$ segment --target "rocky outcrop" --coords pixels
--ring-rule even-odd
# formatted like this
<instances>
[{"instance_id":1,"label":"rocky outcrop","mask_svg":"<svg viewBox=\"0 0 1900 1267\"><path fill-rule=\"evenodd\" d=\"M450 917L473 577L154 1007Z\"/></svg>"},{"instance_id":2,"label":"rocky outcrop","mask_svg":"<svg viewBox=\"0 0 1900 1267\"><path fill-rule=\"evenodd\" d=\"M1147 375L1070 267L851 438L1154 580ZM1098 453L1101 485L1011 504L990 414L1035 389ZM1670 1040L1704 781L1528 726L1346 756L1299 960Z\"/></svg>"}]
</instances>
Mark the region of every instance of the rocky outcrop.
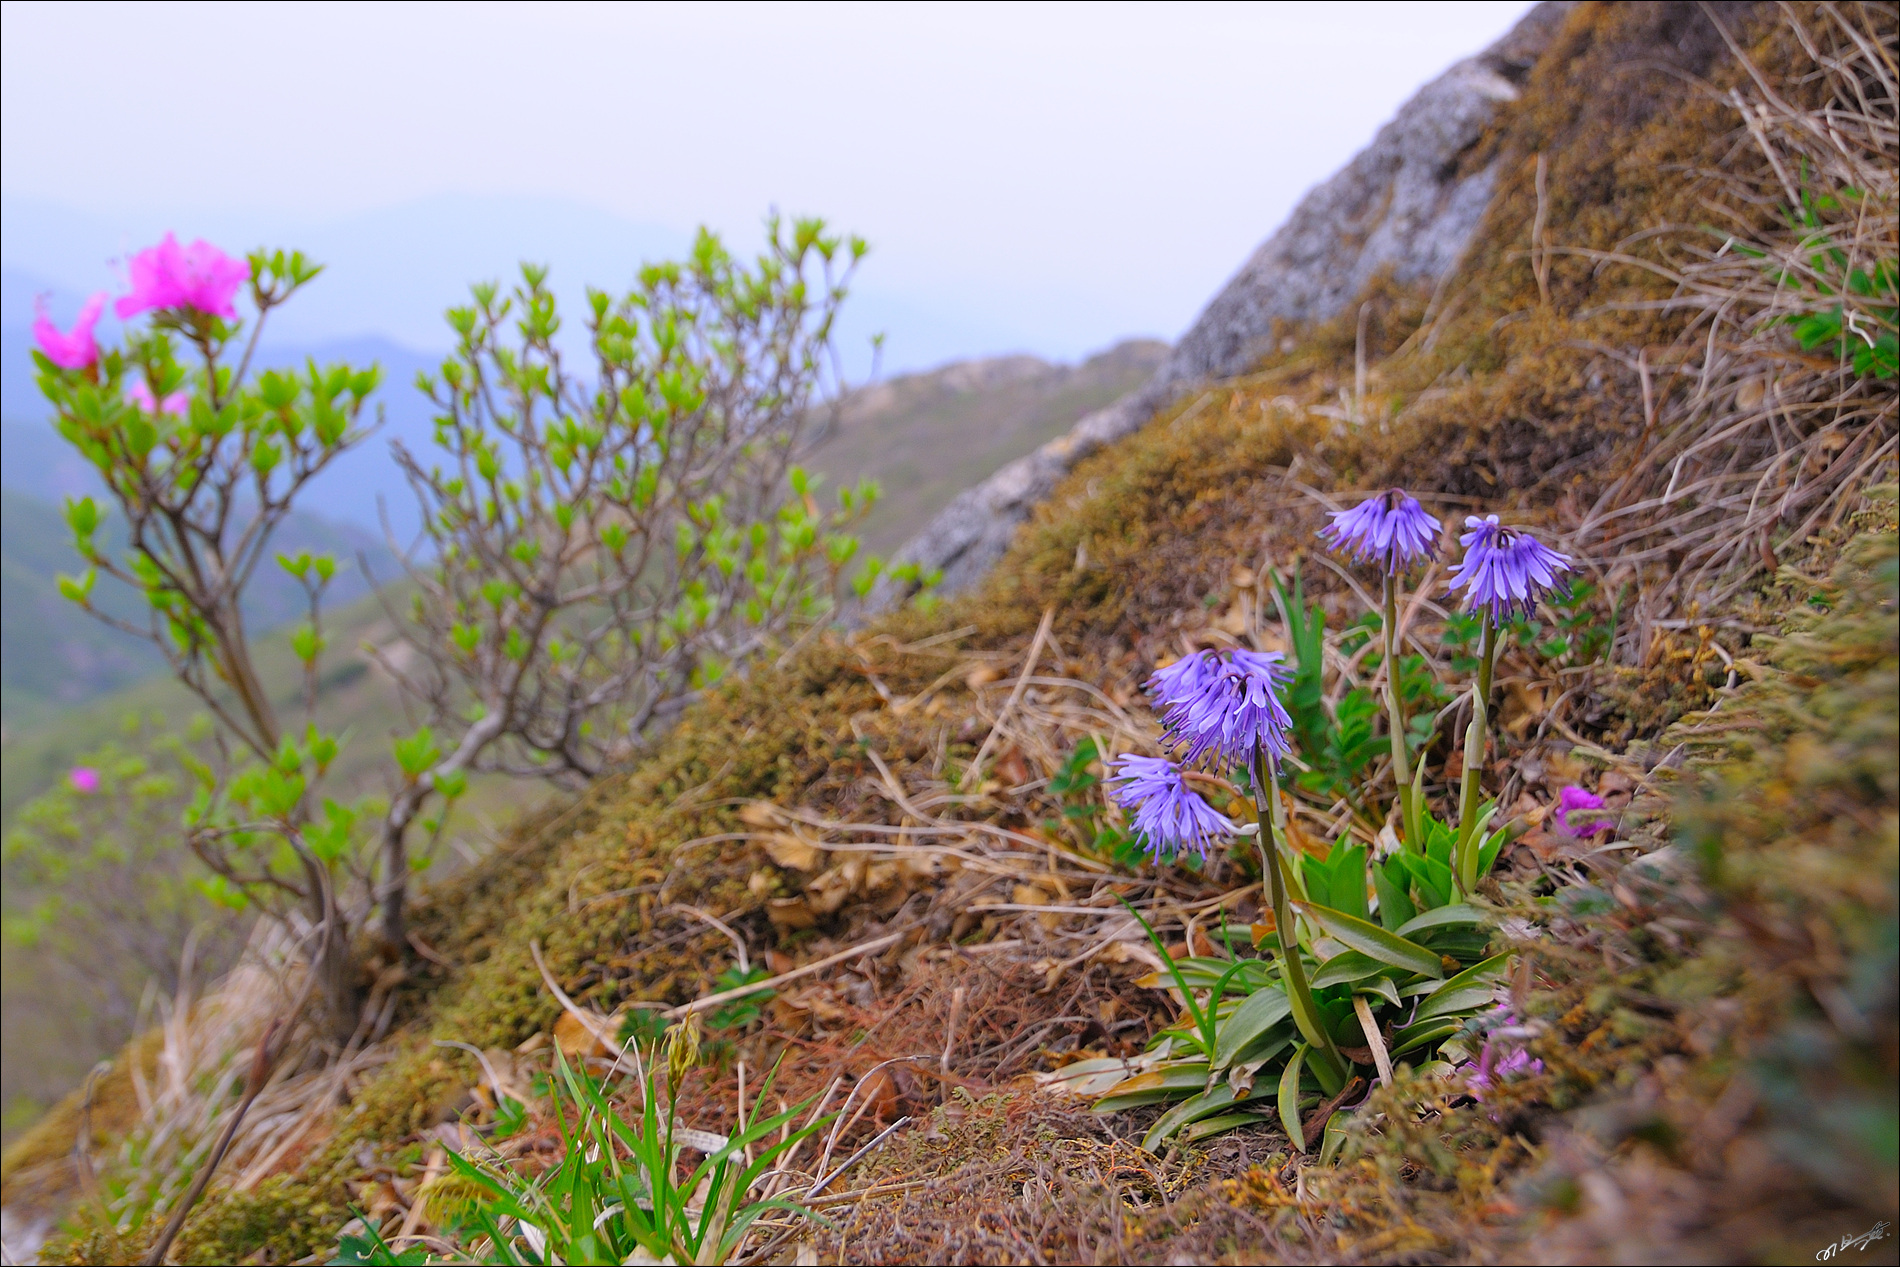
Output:
<instances>
[{"instance_id":1,"label":"rocky outcrop","mask_svg":"<svg viewBox=\"0 0 1900 1267\"><path fill-rule=\"evenodd\" d=\"M1545 0L1490 49L1455 65L1419 91L1344 169L1305 195L1284 225L1265 242L1211 302L1154 375L1141 388L1080 420L1070 431L962 493L898 551L898 559L942 571L941 591L956 592L977 582L1005 552L1016 529L1077 460L1138 428L1159 409L1208 382L1247 371L1268 351L1276 322L1320 321L1336 315L1383 269L1401 284L1431 284L1452 269L1475 233L1493 191L1495 168L1461 174L1457 159L1479 139L1501 102L1509 101L1556 33L1571 3Z\"/></svg>"}]
</instances>

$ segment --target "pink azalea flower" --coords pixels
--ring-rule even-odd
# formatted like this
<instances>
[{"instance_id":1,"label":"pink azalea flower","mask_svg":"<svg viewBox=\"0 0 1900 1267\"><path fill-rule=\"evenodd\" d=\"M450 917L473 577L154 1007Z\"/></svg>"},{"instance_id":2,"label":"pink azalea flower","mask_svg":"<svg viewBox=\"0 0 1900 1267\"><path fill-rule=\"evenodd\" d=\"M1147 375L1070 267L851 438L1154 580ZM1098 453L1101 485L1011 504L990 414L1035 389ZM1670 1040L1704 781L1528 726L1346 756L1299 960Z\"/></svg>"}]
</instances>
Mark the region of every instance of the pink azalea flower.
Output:
<instances>
[{"instance_id":1,"label":"pink azalea flower","mask_svg":"<svg viewBox=\"0 0 1900 1267\"><path fill-rule=\"evenodd\" d=\"M188 393L182 389L169 393L161 403L156 401L147 383L143 378L138 378L126 393L126 400L147 412L156 414L161 412L176 416L183 416L188 409L189 399Z\"/></svg>"},{"instance_id":2,"label":"pink azalea flower","mask_svg":"<svg viewBox=\"0 0 1900 1267\"><path fill-rule=\"evenodd\" d=\"M92 767L76 766L70 770L68 778L73 789L83 794L90 794L96 792L100 785L100 774Z\"/></svg>"},{"instance_id":3,"label":"pink azalea flower","mask_svg":"<svg viewBox=\"0 0 1900 1267\"><path fill-rule=\"evenodd\" d=\"M135 254L129 262L131 293L117 300L115 310L122 319L153 309L188 307L231 321L237 318L233 297L250 275L249 262L229 256L202 239L182 248L173 233L168 232L160 244Z\"/></svg>"},{"instance_id":4,"label":"pink azalea flower","mask_svg":"<svg viewBox=\"0 0 1900 1267\"><path fill-rule=\"evenodd\" d=\"M96 361L99 351L92 331L102 313L107 294L99 291L87 300L70 332L62 333L48 316L44 296L36 301L37 318L32 329L35 339L46 357L62 369L73 370L88 367Z\"/></svg>"},{"instance_id":5,"label":"pink azalea flower","mask_svg":"<svg viewBox=\"0 0 1900 1267\"><path fill-rule=\"evenodd\" d=\"M1597 825L1581 825L1573 827L1567 817L1573 811L1602 809L1605 804L1602 798L1578 786L1568 785L1560 790L1558 807L1553 817L1559 831L1566 835L1576 835L1597 830Z\"/></svg>"}]
</instances>

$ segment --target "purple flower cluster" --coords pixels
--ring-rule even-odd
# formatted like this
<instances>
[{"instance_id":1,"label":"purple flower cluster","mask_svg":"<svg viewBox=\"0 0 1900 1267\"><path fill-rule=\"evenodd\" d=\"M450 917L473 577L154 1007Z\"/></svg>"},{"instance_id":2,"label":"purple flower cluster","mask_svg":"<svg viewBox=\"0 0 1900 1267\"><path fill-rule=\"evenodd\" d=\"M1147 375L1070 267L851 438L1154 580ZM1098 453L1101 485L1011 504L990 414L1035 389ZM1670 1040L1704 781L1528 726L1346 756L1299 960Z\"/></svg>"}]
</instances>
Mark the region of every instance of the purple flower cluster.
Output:
<instances>
[{"instance_id":1,"label":"purple flower cluster","mask_svg":"<svg viewBox=\"0 0 1900 1267\"><path fill-rule=\"evenodd\" d=\"M1450 590L1466 589L1467 610L1485 614L1494 625L1504 625L1516 615L1530 616L1543 594L1554 587L1558 573L1570 571L1570 558L1547 547L1523 530L1501 526L1496 514L1481 518L1474 516L1466 518L1467 531L1459 538L1467 554L1451 575Z\"/></svg>"},{"instance_id":2,"label":"purple flower cluster","mask_svg":"<svg viewBox=\"0 0 1900 1267\"><path fill-rule=\"evenodd\" d=\"M1396 487L1377 497L1369 498L1350 510L1332 513L1332 522L1320 530L1319 535L1335 548L1347 552L1357 562L1376 560L1385 572L1394 576L1431 555L1442 523L1424 510L1416 499Z\"/></svg>"},{"instance_id":3,"label":"purple flower cluster","mask_svg":"<svg viewBox=\"0 0 1900 1267\"><path fill-rule=\"evenodd\" d=\"M1154 673L1147 684L1161 712L1164 729L1170 742L1185 745L1184 761L1194 763L1209 758L1229 768L1250 767L1257 746L1276 764L1290 752L1291 720L1277 693L1292 678L1279 653L1261 653L1237 648L1220 651L1200 650Z\"/></svg>"},{"instance_id":4,"label":"purple flower cluster","mask_svg":"<svg viewBox=\"0 0 1900 1267\"><path fill-rule=\"evenodd\" d=\"M1476 1063L1466 1067L1466 1088L1473 1098L1483 1100L1485 1091L1509 1079L1541 1073L1545 1066L1520 1045L1507 1049L1503 1040L1511 1037L1520 1041L1530 1032L1519 1028L1515 1013L1507 1006L1499 1006L1487 1020L1488 1033Z\"/></svg>"},{"instance_id":5,"label":"purple flower cluster","mask_svg":"<svg viewBox=\"0 0 1900 1267\"><path fill-rule=\"evenodd\" d=\"M1189 786L1180 767L1167 759L1124 754L1114 759L1108 783L1116 789L1113 794L1116 803L1134 812L1134 826L1157 861L1175 852L1191 852L1204 858L1217 842L1235 834L1235 826Z\"/></svg>"}]
</instances>

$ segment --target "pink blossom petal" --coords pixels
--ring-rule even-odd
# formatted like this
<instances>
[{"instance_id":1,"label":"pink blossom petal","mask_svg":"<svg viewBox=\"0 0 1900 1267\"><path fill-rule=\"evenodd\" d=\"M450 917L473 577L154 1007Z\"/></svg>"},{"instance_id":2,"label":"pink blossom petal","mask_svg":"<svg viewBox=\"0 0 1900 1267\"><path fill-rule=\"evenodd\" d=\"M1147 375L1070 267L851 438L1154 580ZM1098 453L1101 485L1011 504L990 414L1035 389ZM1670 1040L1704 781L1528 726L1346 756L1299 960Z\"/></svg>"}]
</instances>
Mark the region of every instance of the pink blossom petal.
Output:
<instances>
[{"instance_id":1,"label":"pink blossom petal","mask_svg":"<svg viewBox=\"0 0 1900 1267\"><path fill-rule=\"evenodd\" d=\"M47 314L43 296L36 303L37 318L33 327L33 334L43 353L56 365L63 369L72 370L88 367L97 360L99 353L93 330L102 313L107 296L105 292L98 292L87 300L71 330L62 333Z\"/></svg>"},{"instance_id":2,"label":"pink blossom petal","mask_svg":"<svg viewBox=\"0 0 1900 1267\"><path fill-rule=\"evenodd\" d=\"M1571 812L1579 810L1596 810L1604 808L1605 803L1602 798L1576 785L1568 785L1560 790L1558 807L1553 817L1559 830L1566 835L1578 835L1580 831L1569 823L1568 816Z\"/></svg>"},{"instance_id":3,"label":"pink blossom petal","mask_svg":"<svg viewBox=\"0 0 1900 1267\"><path fill-rule=\"evenodd\" d=\"M249 262L228 255L202 239L182 248L170 231L159 244L135 254L127 264L131 291L116 302L116 310L121 319L154 309L188 307L229 320L237 319L233 300L239 288L250 276Z\"/></svg>"}]
</instances>

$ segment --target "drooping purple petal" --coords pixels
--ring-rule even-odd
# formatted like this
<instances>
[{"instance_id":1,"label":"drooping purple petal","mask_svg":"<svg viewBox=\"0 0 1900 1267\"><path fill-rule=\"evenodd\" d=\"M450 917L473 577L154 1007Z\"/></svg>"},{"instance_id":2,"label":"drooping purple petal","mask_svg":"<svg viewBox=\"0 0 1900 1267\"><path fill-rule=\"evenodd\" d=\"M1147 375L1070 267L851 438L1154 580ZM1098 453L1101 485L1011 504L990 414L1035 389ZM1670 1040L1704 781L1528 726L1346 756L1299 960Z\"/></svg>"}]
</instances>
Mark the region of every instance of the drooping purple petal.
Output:
<instances>
[{"instance_id":1,"label":"drooping purple petal","mask_svg":"<svg viewBox=\"0 0 1900 1267\"><path fill-rule=\"evenodd\" d=\"M1517 615L1529 617L1544 594L1554 588L1558 574L1571 571L1569 557L1547 547L1525 530L1501 526L1496 515L1466 518L1467 531L1459 538L1467 553L1454 570L1449 585L1450 590L1466 589L1467 611L1486 614L1494 625L1503 625Z\"/></svg>"},{"instance_id":2,"label":"drooping purple petal","mask_svg":"<svg viewBox=\"0 0 1900 1267\"><path fill-rule=\"evenodd\" d=\"M1379 496L1367 499L1350 510L1332 513L1331 521L1318 534L1334 548L1346 552L1357 562L1377 561L1382 569L1393 576L1430 556L1442 524L1423 509L1417 500L1396 487Z\"/></svg>"},{"instance_id":3,"label":"drooping purple petal","mask_svg":"<svg viewBox=\"0 0 1900 1267\"><path fill-rule=\"evenodd\" d=\"M1108 783L1117 804L1134 812L1134 826L1157 861L1177 853L1191 853L1204 858L1217 843L1235 834L1235 825L1206 802L1189 784L1178 765L1166 759L1124 753L1113 760Z\"/></svg>"}]
</instances>

